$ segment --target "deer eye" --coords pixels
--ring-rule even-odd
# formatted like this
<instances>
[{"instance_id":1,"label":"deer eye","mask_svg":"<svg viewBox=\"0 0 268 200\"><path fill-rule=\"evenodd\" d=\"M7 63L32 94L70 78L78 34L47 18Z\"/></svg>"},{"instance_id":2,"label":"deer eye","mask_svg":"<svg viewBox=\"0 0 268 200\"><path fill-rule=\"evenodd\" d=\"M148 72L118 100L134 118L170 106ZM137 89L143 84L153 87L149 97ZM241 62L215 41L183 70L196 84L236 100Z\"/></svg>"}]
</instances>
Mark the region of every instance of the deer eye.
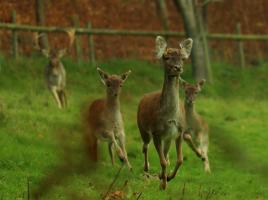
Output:
<instances>
[{"instance_id":1,"label":"deer eye","mask_svg":"<svg viewBox=\"0 0 268 200\"><path fill-rule=\"evenodd\" d=\"M111 87L111 84L109 83L105 84L108 86L106 87Z\"/></svg>"},{"instance_id":2,"label":"deer eye","mask_svg":"<svg viewBox=\"0 0 268 200\"><path fill-rule=\"evenodd\" d=\"M122 87L122 84L118 85L121 87Z\"/></svg>"},{"instance_id":3,"label":"deer eye","mask_svg":"<svg viewBox=\"0 0 268 200\"><path fill-rule=\"evenodd\" d=\"M169 58L170 57L166 54L164 54L163 57L164 60L168 60Z\"/></svg>"}]
</instances>

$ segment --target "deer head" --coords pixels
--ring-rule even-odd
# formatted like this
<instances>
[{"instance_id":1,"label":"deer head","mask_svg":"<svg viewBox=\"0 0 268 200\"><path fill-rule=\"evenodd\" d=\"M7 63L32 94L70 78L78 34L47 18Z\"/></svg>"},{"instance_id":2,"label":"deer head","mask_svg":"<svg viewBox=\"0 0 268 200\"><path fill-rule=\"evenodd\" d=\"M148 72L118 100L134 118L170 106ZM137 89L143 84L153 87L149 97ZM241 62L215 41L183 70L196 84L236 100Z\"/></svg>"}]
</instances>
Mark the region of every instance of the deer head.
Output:
<instances>
[{"instance_id":1,"label":"deer head","mask_svg":"<svg viewBox=\"0 0 268 200\"><path fill-rule=\"evenodd\" d=\"M34 48L39 51L46 57L49 59L51 65L55 67L59 65L60 61L60 60L67 52L71 47L74 41L75 37L75 29L68 29L70 30L66 30L66 32L68 35L69 39L69 43L67 48L59 49L53 48L55 49L45 49L40 47L38 42L38 38L42 37L44 35L42 34L34 33Z\"/></svg>"},{"instance_id":2,"label":"deer head","mask_svg":"<svg viewBox=\"0 0 268 200\"><path fill-rule=\"evenodd\" d=\"M185 93L185 100L187 104L193 104L196 98L196 97L201 90L205 82L205 79L203 79L198 82L199 83L194 84L190 84L185 81L182 82L182 88L184 89Z\"/></svg>"},{"instance_id":3,"label":"deer head","mask_svg":"<svg viewBox=\"0 0 268 200\"><path fill-rule=\"evenodd\" d=\"M111 97L115 97L119 96L122 87L124 82L125 82L131 72L130 70L120 75L110 75L99 68L97 68L97 70L100 76L102 82L106 87L107 95Z\"/></svg>"},{"instance_id":4,"label":"deer head","mask_svg":"<svg viewBox=\"0 0 268 200\"><path fill-rule=\"evenodd\" d=\"M179 76L183 71L183 61L189 58L191 52L193 41L191 38L189 38L185 40L180 43L178 48L168 48L166 42L164 38L160 36L156 36L156 55L158 59L162 59L166 71L169 77L170 76Z\"/></svg>"}]
</instances>

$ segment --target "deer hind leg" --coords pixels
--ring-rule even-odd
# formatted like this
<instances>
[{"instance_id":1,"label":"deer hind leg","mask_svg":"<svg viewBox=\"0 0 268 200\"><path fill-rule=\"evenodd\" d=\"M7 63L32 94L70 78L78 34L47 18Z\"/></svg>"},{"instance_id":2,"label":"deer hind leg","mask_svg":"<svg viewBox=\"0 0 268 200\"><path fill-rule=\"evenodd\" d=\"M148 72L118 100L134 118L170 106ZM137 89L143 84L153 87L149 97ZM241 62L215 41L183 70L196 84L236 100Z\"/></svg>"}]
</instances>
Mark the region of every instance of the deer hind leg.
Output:
<instances>
[{"instance_id":1,"label":"deer hind leg","mask_svg":"<svg viewBox=\"0 0 268 200\"><path fill-rule=\"evenodd\" d=\"M61 110L62 107L60 99L56 88L54 87L52 87L51 90L53 96L55 100L58 105L58 106Z\"/></svg>"},{"instance_id":2,"label":"deer hind leg","mask_svg":"<svg viewBox=\"0 0 268 200\"><path fill-rule=\"evenodd\" d=\"M143 132L140 128L140 132L142 137L143 142L143 146L142 151L144 155L144 171L147 172L149 171L149 167L148 154L148 147L151 139L150 134L144 131Z\"/></svg>"},{"instance_id":3,"label":"deer hind leg","mask_svg":"<svg viewBox=\"0 0 268 200\"><path fill-rule=\"evenodd\" d=\"M201 141L200 144L201 142L200 148L201 146L202 153L205 159L204 163L204 167L205 171L206 172L210 173L211 172L210 167L209 161L208 154L209 141L208 134L205 135L201 137Z\"/></svg>"},{"instance_id":4,"label":"deer hind leg","mask_svg":"<svg viewBox=\"0 0 268 200\"><path fill-rule=\"evenodd\" d=\"M113 142L108 142L108 147L109 153L111 160L113 166L114 164L114 160L113 147Z\"/></svg>"},{"instance_id":5,"label":"deer hind leg","mask_svg":"<svg viewBox=\"0 0 268 200\"><path fill-rule=\"evenodd\" d=\"M195 152L196 155L204 161L205 161L205 157L203 156L201 151L200 148L196 147L196 146L193 141L192 138L191 134L188 132L184 132L183 134L183 138L191 149Z\"/></svg>"},{"instance_id":6,"label":"deer hind leg","mask_svg":"<svg viewBox=\"0 0 268 200\"><path fill-rule=\"evenodd\" d=\"M98 142L97 138L93 135L91 131L87 130L87 132L85 136L86 152L88 155L90 160L96 162L98 161Z\"/></svg>"},{"instance_id":7,"label":"deer hind leg","mask_svg":"<svg viewBox=\"0 0 268 200\"><path fill-rule=\"evenodd\" d=\"M182 145L183 138L183 134L181 133L179 137L176 139L175 144L176 142L176 147L177 159L176 164L172 173L168 176L167 180L169 181L173 179L176 175L179 168L182 165L183 161Z\"/></svg>"},{"instance_id":8,"label":"deer hind leg","mask_svg":"<svg viewBox=\"0 0 268 200\"><path fill-rule=\"evenodd\" d=\"M153 137L154 144L160 160L161 168L162 168L159 177L162 181L160 185L160 189L161 189L165 190L167 183L167 175L166 173L167 161L166 161L164 153L161 139L157 138L158 137Z\"/></svg>"}]
</instances>

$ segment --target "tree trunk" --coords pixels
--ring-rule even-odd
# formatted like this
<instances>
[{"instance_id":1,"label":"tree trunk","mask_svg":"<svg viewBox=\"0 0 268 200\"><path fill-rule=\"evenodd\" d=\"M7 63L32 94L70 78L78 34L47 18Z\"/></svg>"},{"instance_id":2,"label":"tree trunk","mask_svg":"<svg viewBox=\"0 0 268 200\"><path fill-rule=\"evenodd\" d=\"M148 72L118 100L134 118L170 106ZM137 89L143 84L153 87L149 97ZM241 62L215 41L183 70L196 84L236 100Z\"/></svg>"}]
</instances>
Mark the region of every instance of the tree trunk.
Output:
<instances>
[{"instance_id":1,"label":"tree trunk","mask_svg":"<svg viewBox=\"0 0 268 200\"><path fill-rule=\"evenodd\" d=\"M44 26L45 22L44 11L44 0L35 0L36 6L36 21L37 25ZM39 41L39 46L43 49L48 49L48 44L47 35L45 34L44 36L40 37L39 36L38 43Z\"/></svg>"},{"instance_id":2,"label":"tree trunk","mask_svg":"<svg viewBox=\"0 0 268 200\"><path fill-rule=\"evenodd\" d=\"M158 15L161 21L162 26L165 31L168 31L169 29L168 18L168 14L166 6L166 4L165 0L155 0L156 7L157 11L157 15Z\"/></svg>"},{"instance_id":3,"label":"tree trunk","mask_svg":"<svg viewBox=\"0 0 268 200\"><path fill-rule=\"evenodd\" d=\"M205 47L204 49L202 33L200 29L200 22L197 18L194 2L193 0L174 0L174 2L179 13L182 15L184 26L186 33L187 37L189 37L193 39L193 45L191 57L192 65L192 70L193 76L196 80L207 79L206 60Z\"/></svg>"}]
</instances>

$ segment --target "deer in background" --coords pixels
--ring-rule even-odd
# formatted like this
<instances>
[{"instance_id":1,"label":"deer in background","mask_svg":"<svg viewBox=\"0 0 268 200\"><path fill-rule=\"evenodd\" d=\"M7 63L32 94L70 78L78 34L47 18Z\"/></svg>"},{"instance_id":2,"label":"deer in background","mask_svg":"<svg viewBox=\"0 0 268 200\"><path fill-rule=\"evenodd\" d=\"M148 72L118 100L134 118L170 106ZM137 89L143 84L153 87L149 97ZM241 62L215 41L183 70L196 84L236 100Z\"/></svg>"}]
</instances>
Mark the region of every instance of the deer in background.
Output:
<instances>
[{"instance_id":1,"label":"deer in background","mask_svg":"<svg viewBox=\"0 0 268 200\"><path fill-rule=\"evenodd\" d=\"M156 36L156 48L157 58L162 60L164 68L164 82L162 90L163 91L146 94L140 102L138 108L137 121L143 143L143 150L145 162L144 163L144 171L147 172L149 167L148 158L148 145L152 137L152 139L160 160L161 168L161 172L159 176L161 180L160 188L165 190L167 182L174 178L183 161L182 148L184 121L184 114L181 112L179 102L179 79L180 75L183 71L183 62L189 58L193 42L190 38L185 40L180 43L178 48L167 48L167 44L164 38L160 36ZM168 154L172 140L175 140L177 156L177 161L173 172L167 176L166 169L168 161Z\"/></svg>"},{"instance_id":2,"label":"deer in background","mask_svg":"<svg viewBox=\"0 0 268 200\"><path fill-rule=\"evenodd\" d=\"M70 31L66 31L68 35L69 39L69 41L68 48L60 49L45 49L40 47L38 42L38 38L42 36L35 33L34 40L35 45L35 49L39 50L45 57L49 59L49 62L45 69L45 79L49 90L52 94L59 108L62 108L67 106L67 99L65 91L66 81L66 72L64 66L61 61L61 59L71 47L74 41L75 35L75 30L73 29L68 30Z\"/></svg>"},{"instance_id":3,"label":"deer in background","mask_svg":"<svg viewBox=\"0 0 268 200\"><path fill-rule=\"evenodd\" d=\"M114 146L120 160L125 162L131 171L132 168L128 160L127 154L125 146L125 138L124 125L122 115L120 109L120 103L119 96L123 85L126 80L131 72L131 70L121 75L110 75L99 68L96 68L99 74L102 82L106 87L106 98L98 99L92 102L86 114L86 123L87 129L85 137L88 150L92 160L97 161L98 154L97 150L98 146L98 140L106 140L108 143L108 148L111 159L112 164L114 164L114 159L113 148Z\"/></svg>"},{"instance_id":4,"label":"deer in background","mask_svg":"<svg viewBox=\"0 0 268 200\"><path fill-rule=\"evenodd\" d=\"M197 146L197 150L203 155L205 159L204 162L204 166L205 172L210 172L210 168L208 156L209 136L209 129L208 125L204 119L196 112L195 105L194 103L198 93L201 92L201 88L202 88L205 82L204 78L196 84L190 84L184 81L182 81L182 87L185 92L184 108L185 110L186 125L187 129L186 130L185 135L190 134L193 138L193 142L195 143L189 146L193 145Z\"/></svg>"}]
</instances>

